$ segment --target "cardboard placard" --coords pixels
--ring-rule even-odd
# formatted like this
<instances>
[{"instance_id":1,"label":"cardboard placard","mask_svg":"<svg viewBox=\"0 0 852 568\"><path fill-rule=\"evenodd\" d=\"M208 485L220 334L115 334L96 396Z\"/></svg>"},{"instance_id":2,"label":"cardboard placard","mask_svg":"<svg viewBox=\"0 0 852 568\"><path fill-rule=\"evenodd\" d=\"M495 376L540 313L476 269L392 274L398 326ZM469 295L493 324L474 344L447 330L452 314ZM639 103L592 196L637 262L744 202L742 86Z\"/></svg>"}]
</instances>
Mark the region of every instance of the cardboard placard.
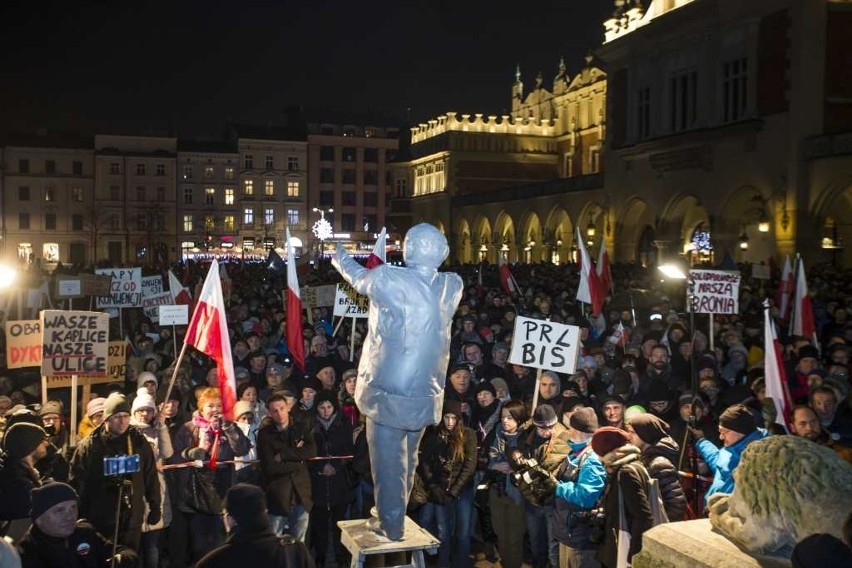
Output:
<instances>
[{"instance_id":1,"label":"cardboard placard","mask_svg":"<svg viewBox=\"0 0 852 568\"><path fill-rule=\"evenodd\" d=\"M138 307L142 305L142 279L141 268L110 268L95 270L98 274L111 276L110 294L98 296L97 303L98 308Z\"/></svg>"},{"instance_id":2,"label":"cardboard placard","mask_svg":"<svg viewBox=\"0 0 852 568\"><path fill-rule=\"evenodd\" d=\"M693 313L702 314L735 314L739 313L738 299L741 274L737 271L689 269L689 285L691 289L691 307Z\"/></svg>"},{"instance_id":3,"label":"cardboard placard","mask_svg":"<svg viewBox=\"0 0 852 568\"><path fill-rule=\"evenodd\" d=\"M573 326L547 321L518 316L515 321L511 352L508 359L510 363L541 369L570 374L575 372L580 352L580 327Z\"/></svg>"},{"instance_id":4,"label":"cardboard placard","mask_svg":"<svg viewBox=\"0 0 852 568\"><path fill-rule=\"evenodd\" d=\"M157 307L158 311L159 323L161 326L170 325L188 325L188 318L189 306L185 305L160 305Z\"/></svg>"},{"instance_id":5,"label":"cardboard placard","mask_svg":"<svg viewBox=\"0 0 852 568\"><path fill-rule=\"evenodd\" d=\"M170 292L162 292L158 294L149 296L143 294L142 305L144 314L154 323L158 323L158 307L165 305L172 305L173 299Z\"/></svg>"},{"instance_id":6,"label":"cardboard placard","mask_svg":"<svg viewBox=\"0 0 852 568\"><path fill-rule=\"evenodd\" d=\"M317 307L325 307L335 305L335 301L337 290L336 285L325 285L319 286L303 287L300 291L302 301L304 306L312 308Z\"/></svg>"},{"instance_id":7,"label":"cardboard placard","mask_svg":"<svg viewBox=\"0 0 852 568\"><path fill-rule=\"evenodd\" d=\"M339 317L364 318L368 318L369 300L366 296L358 295L353 287L347 284L338 284L334 304L333 315Z\"/></svg>"},{"instance_id":8,"label":"cardboard placard","mask_svg":"<svg viewBox=\"0 0 852 568\"><path fill-rule=\"evenodd\" d=\"M43 310L40 314L40 321L42 332L42 376L63 376L80 375L105 376L108 371L107 357L108 353L109 318L107 314L98 312L57 310Z\"/></svg>"},{"instance_id":9,"label":"cardboard placard","mask_svg":"<svg viewBox=\"0 0 852 568\"><path fill-rule=\"evenodd\" d=\"M770 266L762 264L760 265L752 265L752 277L756 279L767 280L771 279L771 275Z\"/></svg>"},{"instance_id":10,"label":"cardboard placard","mask_svg":"<svg viewBox=\"0 0 852 568\"><path fill-rule=\"evenodd\" d=\"M109 341L107 362L108 366L108 374L104 376L95 376L81 375L78 379L78 384L83 385L103 384L117 382L124 382L127 369L127 360L130 350L130 346L127 341L121 340ZM42 377L46 384L47 388L52 388L67 387L71 385L71 378L68 376L56 376L54 377Z\"/></svg>"},{"instance_id":11,"label":"cardboard placard","mask_svg":"<svg viewBox=\"0 0 852 568\"><path fill-rule=\"evenodd\" d=\"M42 362L42 336L40 320L19 320L5 322L7 367L11 369L24 367L41 366Z\"/></svg>"}]
</instances>

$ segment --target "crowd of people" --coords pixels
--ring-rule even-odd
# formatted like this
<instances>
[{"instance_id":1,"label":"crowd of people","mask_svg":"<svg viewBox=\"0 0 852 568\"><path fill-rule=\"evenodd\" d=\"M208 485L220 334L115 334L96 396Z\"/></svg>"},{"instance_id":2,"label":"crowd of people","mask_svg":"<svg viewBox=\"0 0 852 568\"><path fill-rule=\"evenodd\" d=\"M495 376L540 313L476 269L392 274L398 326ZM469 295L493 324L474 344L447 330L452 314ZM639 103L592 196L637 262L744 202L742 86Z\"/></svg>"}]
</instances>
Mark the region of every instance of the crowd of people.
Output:
<instances>
[{"instance_id":1,"label":"crowd of people","mask_svg":"<svg viewBox=\"0 0 852 568\"><path fill-rule=\"evenodd\" d=\"M708 497L735 489L733 473L746 446L769 435L796 435L830 448L852 463L852 417L848 373L852 336L852 274L827 267L812 269L809 282L818 330L817 339L789 335L779 320L787 383L795 407L780 421L766 392L762 299L774 296L776 281L753 279L747 266L741 267L740 314L713 319L683 313L683 288L661 286L655 270L627 264L612 265L614 291L598 318L574 300L578 277L576 265L513 265L519 296L501 291L496 266L483 265L452 266L467 284L454 321L441 422L427 428L419 448L417 472L407 514L441 540L431 565L466 567L479 557L508 567L616 567L642 549L642 533L660 522L705 517ZM348 565L351 557L342 544L338 520L368 518L375 503L365 424L354 398L366 320L333 321L329 307L308 308L302 338L285 337L284 280L262 264L226 264L232 284L227 304L237 390L232 416L225 417L216 369L209 358L191 348L177 364L184 328L158 327L136 310L125 310L121 328L133 330L125 382L92 387L94 397L80 405L75 439L71 439L69 392L58 389L41 405L39 384L26 373L6 369L0 377L0 413L3 433L0 475L0 521L10 557L18 554L23 566L210 566L232 565L237 558L294 566ZM509 363L515 318L519 315L579 326L581 343L576 373L567 375ZM793 558L797 566L843 566L850 556L848 525L846 544L826 535ZM340 282L337 274L323 263L304 276L303 286ZM305 343L305 369L295 366L287 342ZM204 265L178 266L186 282L204 278Z\"/></svg>"}]
</instances>

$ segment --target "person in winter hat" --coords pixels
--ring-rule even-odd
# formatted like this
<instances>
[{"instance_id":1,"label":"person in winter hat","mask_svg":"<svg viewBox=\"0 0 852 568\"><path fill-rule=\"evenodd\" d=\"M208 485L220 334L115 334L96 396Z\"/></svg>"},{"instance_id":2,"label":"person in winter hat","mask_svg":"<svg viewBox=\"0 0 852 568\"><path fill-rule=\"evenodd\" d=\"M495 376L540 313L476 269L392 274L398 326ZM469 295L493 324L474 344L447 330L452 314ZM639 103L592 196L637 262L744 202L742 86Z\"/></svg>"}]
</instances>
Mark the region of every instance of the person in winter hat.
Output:
<instances>
[{"instance_id":1,"label":"person in winter hat","mask_svg":"<svg viewBox=\"0 0 852 568\"><path fill-rule=\"evenodd\" d=\"M644 413L633 417L626 429L630 434L631 443L641 450L641 459L651 477L657 479L667 515L670 521L676 521L683 520L686 510L686 501L675 464L678 460L679 446L671 437L669 433L669 425L658 417L648 413Z\"/></svg>"}]
</instances>

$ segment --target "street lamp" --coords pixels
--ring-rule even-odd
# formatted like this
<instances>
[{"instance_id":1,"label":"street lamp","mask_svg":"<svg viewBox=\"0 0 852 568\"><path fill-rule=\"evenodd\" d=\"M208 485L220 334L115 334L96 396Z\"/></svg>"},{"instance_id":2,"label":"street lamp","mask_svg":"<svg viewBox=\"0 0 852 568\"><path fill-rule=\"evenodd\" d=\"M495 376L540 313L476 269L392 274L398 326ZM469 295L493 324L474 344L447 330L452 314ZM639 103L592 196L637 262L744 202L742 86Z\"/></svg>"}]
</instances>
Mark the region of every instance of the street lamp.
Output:
<instances>
[{"instance_id":1,"label":"street lamp","mask_svg":"<svg viewBox=\"0 0 852 568\"><path fill-rule=\"evenodd\" d=\"M321 218L313 225L312 230L313 234L320 240L321 250L321 256L324 256L324 241L333 237L333 229L330 222L324 218L327 213L331 213L335 210L333 208L323 209L314 207L312 211L320 213Z\"/></svg>"},{"instance_id":2,"label":"street lamp","mask_svg":"<svg viewBox=\"0 0 852 568\"><path fill-rule=\"evenodd\" d=\"M674 262L670 262L662 265L658 266L658 270L665 276L670 279L677 280L683 280L687 278L687 274L679 264Z\"/></svg>"},{"instance_id":3,"label":"street lamp","mask_svg":"<svg viewBox=\"0 0 852 568\"><path fill-rule=\"evenodd\" d=\"M8 266L4 265L0 265L0 292L10 287L14 284L16 280L18 275L17 270Z\"/></svg>"}]
</instances>

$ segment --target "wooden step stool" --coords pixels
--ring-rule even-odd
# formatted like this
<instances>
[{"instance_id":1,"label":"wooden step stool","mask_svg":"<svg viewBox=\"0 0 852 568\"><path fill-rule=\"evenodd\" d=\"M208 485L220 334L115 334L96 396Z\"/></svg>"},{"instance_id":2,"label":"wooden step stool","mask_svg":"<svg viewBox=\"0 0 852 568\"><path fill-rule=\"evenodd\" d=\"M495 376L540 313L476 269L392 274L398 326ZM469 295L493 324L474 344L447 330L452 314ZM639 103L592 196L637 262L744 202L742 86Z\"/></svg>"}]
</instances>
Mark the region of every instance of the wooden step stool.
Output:
<instances>
[{"instance_id":1,"label":"wooden step stool","mask_svg":"<svg viewBox=\"0 0 852 568\"><path fill-rule=\"evenodd\" d=\"M391 553L412 552L412 563L393 568L425 568L423 551L434 551L438 549L440 541L427 531L423 529L406 515L404 527L404 539L399 541L390 541L380 537L367 527L367 519L340 521L338 525L342 532L341 541L351 555L351 568L364 568L366 556Z\"/></svg>"}]
</instances>

